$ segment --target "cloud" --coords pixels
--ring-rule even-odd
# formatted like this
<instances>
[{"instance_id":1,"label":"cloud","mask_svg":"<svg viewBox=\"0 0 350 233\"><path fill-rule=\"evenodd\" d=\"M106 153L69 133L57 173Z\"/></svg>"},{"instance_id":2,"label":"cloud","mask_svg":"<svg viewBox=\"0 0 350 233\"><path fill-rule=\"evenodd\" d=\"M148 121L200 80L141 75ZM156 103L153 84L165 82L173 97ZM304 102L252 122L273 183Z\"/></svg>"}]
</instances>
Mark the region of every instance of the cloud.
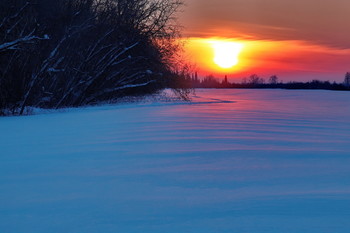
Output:
<instances>
[{"instance_id":1,"label":"cloud","mask_svg":"<svg viewBox=\"0 0 350 233\"><path fill-rule=\"evenodd\" d=\"M187 28L185 34L189 36L216 36L239 37L250 37L255 39L270 40L300 40L331 47L344 48L350 48L350 21L348 18L348 11L350 8L350 1L346 0L271 0L188 0L186 9L181 17L182 24Z\"/></svg>"},{"instance_id":2,"label":"cloud","mask_svg":"<svg viewBox=\"0 0 350 233\"><path fill-rule=\"evenodd\" d=\"M217 67L213 60L214 55L210 41L215 40L220 40L223 38L187 38L185 44L186 55L190 62L194 62L197 70L201 76L212 74L219 77L223 77L223 75L228 75L232 78L241 78L256 73L265 77L275 74L285 81L309 81L313 79L336 81L339 82L343 81L345 72L349 69L350 49L338 49L315 45L297 40L293 41L289 40L280 41L266 40L248 40L230 39L234 42L242 43L244 47L239 56L239 63L231 69L222 69Z\"/></svg>"}]
</instances>

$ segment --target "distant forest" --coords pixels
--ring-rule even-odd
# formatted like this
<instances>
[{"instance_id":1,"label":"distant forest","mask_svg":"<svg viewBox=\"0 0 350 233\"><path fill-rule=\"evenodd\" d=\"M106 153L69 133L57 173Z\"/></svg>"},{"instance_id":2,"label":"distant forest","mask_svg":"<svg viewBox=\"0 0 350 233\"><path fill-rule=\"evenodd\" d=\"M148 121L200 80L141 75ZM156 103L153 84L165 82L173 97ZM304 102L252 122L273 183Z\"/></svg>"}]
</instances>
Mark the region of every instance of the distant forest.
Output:
<instances>
[{"instance_id":1,"label":"distant forest","mask_svg":"<svg viewBox=\"0 0 350 233\"><path fill-rule=\"evenodd\" d=\"M175 14L183 4L181 0L25 0L0 0L0 115L20 115L25 114L27 109L34 107L47 108L57 108L87 105L112 100L129 95L138 95L153 93L166 87L177 87L178 67L177 52L180 47L176 40L179 36L179 28L176 22Z\"/></svg>"},{"instance_id":2,"label":"distant forest","mask_svg":"<svg viewBox=\"0 0 350 233\"><path fill-rule=\"evenodd\" d=\"M268 80L263 79L256 74L253 74L247 78L243 78L243 80L239 83L229 82L226 75L222 80L216 78L212 75L209 75L203 78L199 78L196 72L191 75L182 76L181 82L183 86L190 88L269 88L292 89L313 89L336 90L350 90L350 71L345 74L344 82L340 83L326 81L314 80L307 82L290 82L284 83L275 75L271 76Z\"/></svg>"}]
</instances>

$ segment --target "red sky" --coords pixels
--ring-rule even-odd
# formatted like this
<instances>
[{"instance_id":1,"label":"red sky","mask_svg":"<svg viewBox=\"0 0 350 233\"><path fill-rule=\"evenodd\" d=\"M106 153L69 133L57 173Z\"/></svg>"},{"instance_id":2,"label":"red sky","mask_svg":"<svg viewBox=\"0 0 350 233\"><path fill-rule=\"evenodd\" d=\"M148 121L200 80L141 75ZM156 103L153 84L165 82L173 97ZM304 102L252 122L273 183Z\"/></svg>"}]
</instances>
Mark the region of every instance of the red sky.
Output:
<instances>
[{"instance_id":1,"label":"red sky","mask_svg":"<svg viewBox=\"0 0 350 233\"><path fill-rule=\"evenodd\" d=\"M350 0L187 0L184 9L180 16L180 23L185 27L183 33L187 41L186 46L186 55L190 62L194 64L201 75L214 74L218 76L228 75L230 79L239 79L249 75L255 73L267 78L271 75L275 74L285 81L305 81L315 79L335 81L342 81L346 72L350 70L350 22L349 18L350 6ZM225 70L214 66L212 59L212 48L205 39L209 39L235 41L243 44L244 48L239 56L239 64L231 69Z\"/></svg>"}]
</instances>

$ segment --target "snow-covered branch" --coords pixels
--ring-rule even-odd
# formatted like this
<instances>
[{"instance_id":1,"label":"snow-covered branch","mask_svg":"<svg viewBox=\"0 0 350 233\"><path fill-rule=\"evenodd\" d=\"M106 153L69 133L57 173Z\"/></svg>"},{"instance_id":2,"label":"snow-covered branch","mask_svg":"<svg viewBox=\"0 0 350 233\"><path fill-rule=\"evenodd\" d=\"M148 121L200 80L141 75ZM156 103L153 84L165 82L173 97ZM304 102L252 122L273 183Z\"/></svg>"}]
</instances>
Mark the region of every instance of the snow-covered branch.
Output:
<instances>
[{"instance_id":1,"label":"snow-covered branch","mask_svg":"<svg viewBox=\"0 0 350 233\"><path fill-rule=\"evenodd\" d=\"M129 84L117 87L105 89L105 90L98 92L91 97L86 100L86 103L90 103L97 98L103 95L109 94L115 92L126 89L132 88L143 87L156 82L156 80L151 80L146 82L137 84Z\"/></svg>"},{"instance_id":2,"label":"snow-covered branch","mask_svg":"<svg viewBox=\"0 0 350 233\"><path fill-rule=\"evenodd\" d=\"M49 36L47 35L45 35L42 37L28 35L28 36L23 37L15 40L13 41L8 42L1 44L0 45L0 52L3 52L7 50L13 50L20 49L17 47L23 44L33 43L33 41L38 40L48 40L49 38Z\"/></svg>"}]
</instances>

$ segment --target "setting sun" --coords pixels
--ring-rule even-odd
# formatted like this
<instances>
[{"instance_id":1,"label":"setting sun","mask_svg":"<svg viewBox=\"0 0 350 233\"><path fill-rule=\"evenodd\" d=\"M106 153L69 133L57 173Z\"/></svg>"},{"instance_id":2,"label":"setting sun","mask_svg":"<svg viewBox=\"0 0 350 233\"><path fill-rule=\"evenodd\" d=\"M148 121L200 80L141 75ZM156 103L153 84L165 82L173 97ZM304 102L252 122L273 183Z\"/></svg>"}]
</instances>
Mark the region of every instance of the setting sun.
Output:
<instances>
[{"instance_id":1,"label":"setting sun","mask_svg":"<svg viewBox=\"0 0 350 233\"><path fill-rule=\"evenodd\" d=\"M236 38L222 38L218 37L204 38L191 37L193 38L184 38L181 42L185 44L185 52L183 55L189 62L193 61L193 65L201 76L212 74L216 76L228 75L232 76L241 74L251 67L251 62L252 46L254 49L254 43Z\"/></svg>"},{"instance_id":2,"label":"setting sun","mask_svg":"<svg viewBox=\"0 0 350 233\"><path fill-rule=\"evenodd\" d=\"M238 58L240 53L243 48L243 45L239 43L235 42L219 41L212 41L212 46L214 50L214 56L213 60L215 64L224 69L228 69L238 64L239 60Z\"/></svg>"}]
</instances>

